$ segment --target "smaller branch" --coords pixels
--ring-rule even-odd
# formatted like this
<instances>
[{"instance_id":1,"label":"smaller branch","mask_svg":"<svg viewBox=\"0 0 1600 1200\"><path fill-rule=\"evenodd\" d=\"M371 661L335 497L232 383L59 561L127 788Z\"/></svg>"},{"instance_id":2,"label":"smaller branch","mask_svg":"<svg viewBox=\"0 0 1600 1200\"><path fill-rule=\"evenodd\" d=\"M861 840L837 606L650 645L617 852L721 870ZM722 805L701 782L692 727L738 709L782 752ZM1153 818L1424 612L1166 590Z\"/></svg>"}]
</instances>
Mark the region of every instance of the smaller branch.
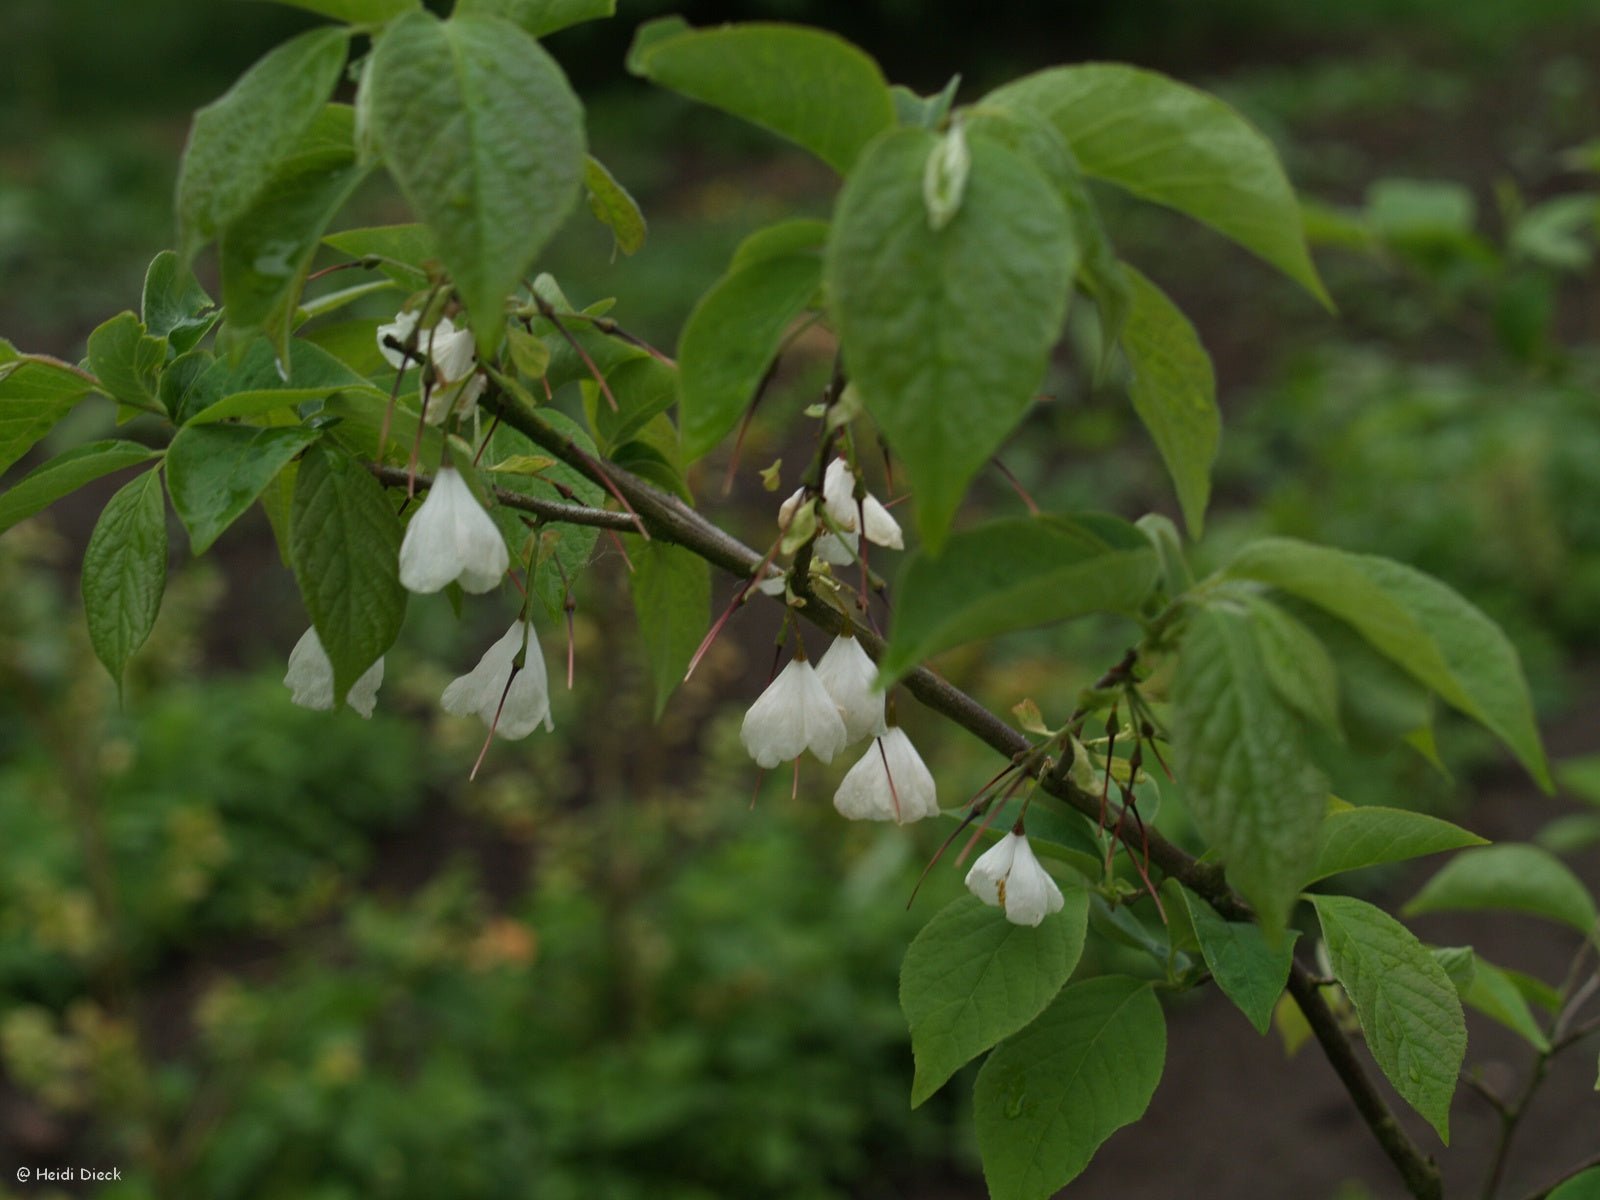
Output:
<instances>
[{"instance_id":1,"label":"smaller branch","mask_svg":"<svg viewBox=\"0 0 1600 1200\"><path fill-rule=\"evenodd\" d=\"M634 521L627 514L583 505L546 500L496 487L491 489L498 503L517 510L535 515L545 522L590 526L602 529L635 532ZM367 462L366 467L379 482L388 486L405 487L411 477L406 469ZM416 486L422 489L431 488L433 481L431 477L420 473L415 476Z\"/></svg>"}]
</instances>

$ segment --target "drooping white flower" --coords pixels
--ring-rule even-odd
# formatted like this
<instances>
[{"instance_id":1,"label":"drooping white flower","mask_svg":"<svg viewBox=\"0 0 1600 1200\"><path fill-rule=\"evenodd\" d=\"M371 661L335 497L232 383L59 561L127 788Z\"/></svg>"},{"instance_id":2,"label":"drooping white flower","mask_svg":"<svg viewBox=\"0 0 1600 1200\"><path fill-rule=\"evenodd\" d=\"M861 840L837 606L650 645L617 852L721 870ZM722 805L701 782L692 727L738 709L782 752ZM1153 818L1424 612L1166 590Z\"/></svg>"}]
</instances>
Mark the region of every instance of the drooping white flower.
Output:
<instances>
[{"instance_id":1,"label":"drooping white flower","mask_svg":"<svg viewBox=\"0 0 1600 1200\"><path fill-rule=\"evenodd\" d=\"M900 527L884 505L868 492L858 506L854 493L856 480L845 457L836 457L829 465L824 478L824 501L828 515L842 530L863 533L872 543L892 549L903 549L903 536Z\"/></svg>"},{"instance_id":2,"label":"drooping white flower","mask_svg":"<svg viewBox=\"0 0 1600 1200\"><path fill-rule=\"evenodd\" d=\"M1062 893L1053 879L1038 862L1024 834L1011 832L994 845L974 863L965 880L967 888L986 904L1003 908L1006 918L1014 924L1036 926L1049 914L1059 911L1065 905Z\"/></svg>"},{"instance_id":3,"label":"drooping white flower","mask_svg":"<svg viewBox=\"0 0 1600 1200\"><path fill-rule=\"evenodd\" d=\"M845 725L848 743L879 734L884 727L884 693L875 689L877 668L850 629L835 639L816 666L818 677L838 708Z\"/></svg>"},{"instance_id":4,"label":"drooping white flower","mask_svg":"<svg viewBox=\"0 0 1600 1200\"><path fill-rule=\"evenodd\" d=\"M447 464L440 468L426 498L408 526L399 554L399 579L408 590L425 594L439 591L452 581L457 581L469 593L483 593L496 586L509 566L509 554L499 528L473 495L459 472Z\"/></svg>"},{"instance_id":5,"label":"drooping white flower","mask_svg":"<svg viewBox=\"0 0 1600 1200\"><path fill-rule=\"evenodd\" d=\"M331 711L334 706L334 674L332 664L313 626L306 630L290 653L284 684L292 690L291 701L297 705L320 711ZM380 658L353 683L346 696L346 703L364 718L370 718L374 710L377 692L384 675L384 658Z\"/></svg>"},{"instance_id":6,"label":"drooping white flower","mask_svg":"<svg viewBox=\"0 0 1600 1200\"><path fill-rule=\"evenodd\" d=\"M475 341L470 328L458 328L448 315L440 317L432 328L418 335L413 357L407 356L390 344L391 340L404 345L415 333L420 314L416 311L401 311L392 322L379 326L377 335L380 351L391 366L401 368L416 365L419 358L427 358L433 366L424 419L429 425L440 426L451 414L470 415L487 386L487 379L477 368Z\"/></svg>"},{"instance_id":7,"label":"drooping white flower","mask_svg":"<svg viewBox=\"0 0 1600 1200\"><path fill-rule=\"evenodd\" d=\"M770 769L809 750L826 764L847 744L846 728L837 708L810 662L799 652L748 709L741 727L741 739L746 749L763 769Z\"/></svg>"},{"instance_id":8,"label":"drooping white flower","mask_svg":"<svg viewBox=\"0 0 1600 1200\"><path fill-rule=\"evenodd\" d=\"M814 545L814 555L822 561L834 566L844 566L856 561L859 550L860 534L854 531L848 531L841 534L827 532L818 537Z\"/></svg>"},{"instance_id":9,"label":"drooping white flower","mask_svg":"<svg viewBox=\"0 0 1600 1200\"><path fill-rule=\"evenodd\" d=\"M404 346L415 332L420 315L418 311L400 311L391 322L380 325L376 331L378 347L384 359L393 367L400 370L416 364L416 360L395 347L391 342ZM419 357L425 352L425 348L418 348Z\"/></svg>"},{"instance_id":10,"label":"drooping white flower","mask_svg":"<svg viewBox=\"0 0 1600 1200\"><path fill-rule=\"evenodd\" d=\"M473 670L449 683L440 701L447 712L462 716L476 715L502 737L515 740L526 736L542 723L547 731L554 730L550 712L547 669L532 622L518 620L485 653ZM513 673L516 657L526 649L522 667Z\"/></svg>"},{"instance_id":11,"label":"drooping white flower","mask_svg":"<svg viewBox=\"0 0 1600 1200\"><path fill-rule=\"evenodd\" d=\"M862 756L844 777L834 795L834 806L843 817L854 820L894 821L902 825L939 814L933 777L904 731L895 724L873 739Z\"/></svg>"}]
</instances>

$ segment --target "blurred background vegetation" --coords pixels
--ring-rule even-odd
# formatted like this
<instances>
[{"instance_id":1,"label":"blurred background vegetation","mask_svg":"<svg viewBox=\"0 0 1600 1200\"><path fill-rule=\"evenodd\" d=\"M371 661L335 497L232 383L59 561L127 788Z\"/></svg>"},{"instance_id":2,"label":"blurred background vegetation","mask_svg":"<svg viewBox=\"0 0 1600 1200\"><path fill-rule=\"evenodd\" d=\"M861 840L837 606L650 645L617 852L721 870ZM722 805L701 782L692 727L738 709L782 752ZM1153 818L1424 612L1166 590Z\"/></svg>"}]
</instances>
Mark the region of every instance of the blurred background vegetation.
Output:
<instances>
[{"instance_id":1,"label":"blurred background vegetation","mask_svg":"<svg viewBox=\"0 0 1600 1200\"><path fill-rule=\"evenodd\" d=\"M577 595L574 690L556 689L556 733L494 748L477 784L465 783L482 729L437 712L443 683L474 661L506 614L416 601L373 722L293 708L278 680L304 619L264 519L250 518L175 584L121 707L88 650L73 579L107 480L0 542L0 1163L120 1165L125 1181L96 1194L132 1198L890 1198L978 1197L962 1080L915 1114L895 977L905 944L960 882L946 866L907 912L906 895L945 831L844 828L826 802L838 773L808 764L797 803L782 779L762 789L736 738L739 715L767 677L776 618L752 608L653 727L617 554L605 544ZM618 19L551 39L589 103L594 150L645 205L651 238L637 257L613 262L606 233L580 213L544 264L579 303L616 294L625 324L670 349L683 318L746 231L787 214L828 211L830 177L783 145L626 77L620 63L633 26L652 16L813 21L858 39L896 80L930 92L959 70L967 99L1002 79L1049 64L1112 56L1219 90L1274 137L1308 199L1308 222L1340 314L1332 318L1240 252L1149 207L1102 195L1118 246L1190 310L1215 358L1227 423L1208 558L1247 535L1280 531L1406 559L1447 579L1504 622L1525 658L1559 758L1594 753L1600 620L1600 342L1594 270L1600 166L1600 4L1593 0L1362 0L1324 7L1269 0L974 4L922 0L622 1ZM0 332L24 348L77 359L89 329L134 300L147 260L171 239L170 194L190 112L307 17L265 4L159 0L9 0L0 100ZM1600 788L1548 802L1517 782L1492 746L1441 716L1442 773L1419 757L1371 760L1355 739L1336 782L1348 799L1444 810L1495 836L1543 836L1595 881ZM1169 487L1124 402L1071 355L1075 327L1030 430L1003 457L1044 506L1169 511ZM1057 720L1126 643L1128 629L1088 623L946 656L940 668L999 709L1029 696ZM804 339L753 429L730 495L715 455L695 483L715 517L755 541L769 536L773 505L754 472L785 452L831 352ZM1282 1138L1332 1144L1293 1187L1283 1168L1211 1195L1387 1195L1388 1180L1362 1130L1303 1122ZM950 807L995 767L966 735L910 715ZM1376 670L1351 715L1354 728L1404 721L1416 696ZM1238 1036L1238 1015L1203 998L1178 1013L1195 1041ZM1130 1194L1112 1153L1073 1194ZM390 194L369 188L349 223L404 219ZM1191 1128L1175 1115L1159 1133L1184 1179ZM1011 509L1016 498L995 478L976 490L974 510ZM92 412L57 432L54 448L96 433ZM1535 970L1540 948L1512 942L1507 961ZM541 629L555 665L567 632ZM1241 1054L1281 1055L1245 1037ZM1378 893L1414 876L1372 878Z\"/></svg>"}]
</instances>

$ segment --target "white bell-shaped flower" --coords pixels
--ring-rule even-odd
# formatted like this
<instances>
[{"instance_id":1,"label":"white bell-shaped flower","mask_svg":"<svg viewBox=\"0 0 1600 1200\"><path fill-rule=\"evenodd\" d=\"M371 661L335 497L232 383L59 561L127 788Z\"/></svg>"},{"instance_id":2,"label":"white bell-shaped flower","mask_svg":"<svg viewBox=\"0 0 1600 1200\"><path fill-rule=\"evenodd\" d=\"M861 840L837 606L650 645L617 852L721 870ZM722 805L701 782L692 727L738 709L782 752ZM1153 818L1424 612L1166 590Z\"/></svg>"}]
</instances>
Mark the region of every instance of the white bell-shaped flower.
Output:
<instances>
[{"instance_id":1,"label":"white bell-shaped flower","mask_svg":"<svg viewBox=\"0 0 1600 1200\"><path fill-rule=\"evenodd\" d=\"M332 664L313 626L307 629L290 653L284 684L292 690L291 701L300 706L321 711L334 709L334 673ZM384 677L384 658L380 658L353 683L346 696L346 703L364 718L370 718L374 710L377 692Z\"/></svg>"},{"instance_id":2,"label":"white bell-shaped flower","mask_svg":"<svg viewBox=\"0 0 1600 1200\"><path fill-rule=\"evenodd\" d=\"M741 727L741 739L746 749L763 769L770 769L809 750L826 764L847 744L846 728L835 704L819 678L816 670L801 652L797 654L747 711Z\"/></svg>"},{"instance_id":3,"label":"white bell-shaped flower","mask_svg":"<svg viewBox=\"0 0 1600 1200\"><path fill-rule=\"evenodd\" d=\"M977 859L964 881L970 891L986 904L1001 907L1010 922L1021 925L1038 926L1047 915L1059 911L1064 905L1063 895L1054 880L1038 862L1024 834L1012 831Z\"/></svg>"},{"instance_id":4,"label":"white bell-shaped flower","mask_svg":"<svg viewBox=\"0 0 1600 1200\"><path fill-rule=\"evenodd\" d=\"M879 734L884 727L884 693L875 689L877 666L861 647L853 631L848 629L835 639L816 666L818 677L838 708L845 725L848 742L853 743L862 738Z\"/></svg>"},{"instance_id":5,"label":"white bell-shaped flower","mask_svg":"<svg viewBox=\"0 0 1600 1200\"><path fill-rule=\"evenodd\" d=\"M476 715L500 736L512 740L524 738L542 723L547 731L552 729L547 670L532 622L518 620L486 652L472 671L452 681L443 692L441 703L446 712L461 716ZM526 649L522 667L514 670L516 659Z\"/></svg>"},{"instance_id":6,"label":"white bell-shaped flower","mask_svg":"<svg viewBox=\"0 0 1600 1200\"><path fill-rule=\"evenodd\" d=\"M846 774L834 796L834 806L841 815L852 820L894 821L902 825L939 814L933 777L903 730L892 724L870 743L862 756Z\"/></svg>"},{"instance_id":7,"label":"white bell-shaped flower","mask_svg":"<svg viewBox=\"0 0 1600 1200\"><path fill-rule=\"evenodd\" d=\"M398 370L417 365L416 359L408 356L390 342L404 346L415 332L420 315L418 311L400 311L392 321L379 326L375 333L380 352L388 364ZM426 346L419 346L416 352L418 357L425 356Z\"/></svg>"},{"instance_id":8,"label":"white bell-shaped flower","mask_svg":"<svg viewBox=\"0 0 1600 1200\"><path fill-rule=\"evenodd\" d=\"M863 533L870 542L891 549L903 549L903 535L900 527L888 510L875 496L867 493L858 506L854 493L856 480L845 457L837 457L830 464L824 476L824 502L828 515L842 530Z\"/></svg>"},{"instance_id":9,"label":"white bell-shaped flower","mask_svg":"<svg viewBox=\"0 0 1600 1200\"><path fill-rule=\"evenodd\" d=\"M860 534L854 531L848 531L842 534L824 533L816 540L813 551L816 558L833 566L845 566L855 562L859 551Z\"/></svg>"},{"instance_id":10,"label":"white bell-shaped flower","mask_svg":"<svg viewBox=\"0 0 1600 1200\"><path fill-rule=\"evenodd\" d=\"M467 593L483 593L496 586L509 566L509 554L499 528L473 495L461 474L448 464L441 467L425 499L406 530L399 557L399 580L408 590L419 593L434 593L456 580Z\"/></svg>"}]
</instances>

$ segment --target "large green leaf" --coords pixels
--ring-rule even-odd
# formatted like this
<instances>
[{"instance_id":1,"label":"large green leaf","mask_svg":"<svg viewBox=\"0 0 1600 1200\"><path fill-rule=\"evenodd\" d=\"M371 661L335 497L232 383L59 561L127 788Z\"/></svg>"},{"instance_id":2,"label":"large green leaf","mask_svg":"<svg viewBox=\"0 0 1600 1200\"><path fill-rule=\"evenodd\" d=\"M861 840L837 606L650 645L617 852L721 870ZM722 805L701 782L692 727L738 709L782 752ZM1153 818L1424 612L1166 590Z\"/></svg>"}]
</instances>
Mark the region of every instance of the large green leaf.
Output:
<instances>
[{"instance_id":1,"label":"large green leaf","mask_svg":"<svg viewBox=\"0 0 1600 1200\"><path fill-rule=\"evenodd\" d=\"M306 32L275 48L248 70L225 95L196 113L178 177L177 200L182 258L187 262L205 242L245 212L327 103L344 65L350 33L341 27L321 27Z\"/></svg>"},{"instance_id":2,"label":"large green leaf","mask_svg":"<svg viewBox=\"0 0 1600 1200\"><path fill-rule=\"evenodd\" d=\"M375 25L419 7L422 0L278 0L284 3L344 22L362 25Z\"/></svg>"},{"instance_id":3,"label":"large green leaf","mask_svg":"<svg viewBox=\"0 0 1600 1200\"><path fill-rule=\"evenodd\" d=\"M127 661L147 639L159 610L167 575L167 537L165 511L158 470L151 470L125 485L109 501L98 520L85 551L81 583L90 640L96 655L120 687Z\"/></svg>"},{"instance_id":4,"label":"large green leaf","mask_svg":"<svg viewBox=\"0 0 1600 1200\"><path fill-rule=\"evenodd\" d=\"M1136 614L1156 582L1158 563L1150 543L1138 529L1117 518L1095 514L1043 515L1001 519L952 535L939 558L917 550L903 564L895 591L897 600L887 649L880 665L885 681L892 681L929 656L964 642L1095 612Z\"/></svg>"},{"instance_id":5,"label":"large green leaf","mask_svg":"<svg viewBox=\"0 0 1600 1200\"><path fill-rule=\"evenodd\" d=\"M234 418L252 417L276 409L288 409L311 400L325 399L339 392L361 393L387 404L388 393L377 388L320 347L300 339L292 340L287 378L279 373L277 352L267 339L260 338L244 351L236 365L225 359L214 362L184 394L176 419L183 424L206 424Z\"/></svg>"},{"instance_id":6,"label":"large green leaf","mask_svg":"<svg viewBox=\"0 0 1600 1200\"><path fill-rule=\"evenodd\" d=\"M167 357L168 346L165 338L150 336L138 316L130 311L125 311L101 324L89 336L87 345L89 366L106 392L118 402L144 408L154 408L157 404L158 377Z\"/></svg>"},{"instance_id":7,"label":"large green leaf","mask_svg":"<svg viewBox=\"0 0 1600 1200\"><path fill-rule=\"evenodd\" d=\"M1571 927L1586 936L1596 933L1596 905L1588 889L1566 865L1548 852L1533 845L1508 843L1466 850L1447 863L1402 909L1405 916L1444 911L1512 911L1545 918Z\"/></svg>"},{"instance_id":8,"label":"large green leaf","mask_svg":"<svg viewBox=\"0 0 1600 1200\"><path fill-rule=\"evenodd\" d=\"M1247 612L1229 608L1207 608L1194 612L1182 642L1173 689L1174 768L1200 827L1226 864L1228 878L1257 909L1270 938L1280 931L1314 861L1318 832L1327 794L1326 782L1310 763L1299 722L1270 684Z\"/></svg>"},{"instance_id":9,"label":"large green leaf","mask_svg":"<svg viewBox=\"0 0 1600 1200\"><path fill-rule=\"evenodd\" d=\"M440 253L437 240L427 226L418 222L394 225L357 228L327 235L323 240L326 244L355 259L372 259L381 270L405 286L419 289L426 284L429 274L426 264L437 261Z\"/></svg>"},{"instance_id":10,"label":"large green leaf","mask_svg":"<svg viewBox=\"0 0 1600 1200\"><path fill-rule=\"evenodd\" d=\"M878 65L857 47L829 32L777 23L746 23L694 31L672 17L641 26L628 60L630 70L655 82L779 134L812 152L844 175L849 172L869 140L895 124L894 103Z\"/></svg>"},{"instance_id":11,"label":"large green leaf","mask_svg":"<svg viewBox=\"0 0 1600 1200\"><path fill-rule=\"evenodd\" d=\"M1377 806L1364 806L1333 811L1324 817L1319 832L1315 863L1305 882L1313 882L1333 875L1384 863L1395 862L1471 846L1486 845L1486 840L1447 821L1418 812Z\"/></svg>"},{"instance_id":12,"label":"large green leaf","mask_svg":"<svg viewBox=\"0 0 1600 1200\"><path fill-rule=\"evenodd\" d=\"M1001 1044L990 1056L978 1076L974 1099L976 1132L991 1200L1046 1200L1082 1171L1100 1145L1115 1131L1142 1116L1160 1079L1165 1060L1166 1030L1160 1006L1149 983L1125 977L1106 976L1067 986L1030 1026Z\"/></svg>"},{"instance_id":13,"label":"large green leaf","mask_svg":"<svg viewBox=\"0 0 1600 1200\"><path fill-rule=\"evenodd\" d=\"M200 555L252 504L283 467L318 437L317 431L298 425L275 428L259 428L247 425L196 425L181 428L168 449L167 481L174 509L190 535L192 553Z\"/></svg>"},{"instance_id":14,"label":"large green leaf","mask_svg":"<svg viewBox=\"0 0 1600 1200\"><path fill-rule=\"evenodd\" d=\"M1353 1001L1366 1041L1378 1065L1398 1093L1432 1124L1447 1145L1449 1140L1449 1108L1466 1048L1467 1034L1458 993L1442 965L1403 925L1370 903L1350 897L1312 895L1335 975Z\"/></svg>"},{"instance_id":15,"label":"large green leaf","mask_svg":"<svg viewBox=\"0 0 1600 1200\"><path fill-rule=\"evenodd\" d=\"M693 461L716 446L736 425L753 398L789 326L811 303L821 281L822 261L819 251L827 229L814 222L791 222L748 238L746 244L781 231L796 230L804 239L789 253L763 256L729 271L702 297L685 324L678 347L680 374L680 423L685 456Z\"/></svg>"},{"instance_id":16,"label":"large green leaf","mask_svg":"<svg viewBox=\"0 0 1600 1200\"><path fill-rule=\"evenodd\" d=\"M1269 680L1280 696L1301 715L1337 733L1340 729L1338 671L1327 649L1315 634L1301 622L1264 596L1248 593L1239 597L1240 603L1250 612L1251 624Z\"/></svg>"},{"instance_id":17,"label":"large green leaf","mask_svg":"<svg viewBox=\"0 0 1600 1200\"><path fill-rule=\"evenodd\" d=\"M1169 206L1211 226L1277 267L1326 304L1330 303L1306 247L1299 205L1270 141L1234 110L1215 97L1154 72L1117 64L1087 64L1045 70L1007 85L990 94L982 103L1030 109L1048 118L1067 139L1084 171L1144 198Z\"/></svg>"},{"instance_id":18,"label":"large green leaf","mask_svg":"<svg viewBox=\"0 0 1600 1200\"><path fill-rule=\"evenodd\" d=\"M1002 1039L1029 1025L1064 985L1082 954L1087 929L1088 893L1082 886L1063 888L1065 906L1060 914L1034 928L1005 921L1003 914L968 895L943 908L920 932L907 951L900 973L900 1002L909 1024L916 1067L910 1102L916 1108L932 1095L963 1065Z\"/></svg>"},{"instance_id":19,"label":"large green leaf","mask_svg":"<svg viewBox=\"0 0 1600 1200\"><path fill-rule=\"evenodd\" d=\"M358 462L324 444L309 446L299 464L293 499L290 545L293 569L305 605L334 669L334 703L341 704L350 686L392 645L403 621L407 596L398 579L398 556L402 533L400 523L381 486Z\"/></svg>"},{"instance_id":20,"label":"large green leaf","mask_svg":"<svg viewBox=\"0 0 1600 1200\"><path fill-rule=\"evenodd\" d=\"M1297 930L1280 939L1276 948L1268 943L1260 926L1252 922L1228 922L1220 916L1202 899L1179 887L1174 889L1184 902L1198 944L1207 965L1220 988L1230 998L1260 1034L1269 1032L1274 1008L1285 987L1292 961Z\"/></svg>"},{"instance_id":21,"label":"large green leaf","mask_svg":"<svg viewBox=\"0 0 1600 1200\"><path fill-rule=\"evenodd\" d=\"M145 462L157 456L157 452L134 442L119 440L102 440L76 447L40 465L0 496L0 533L86 484L123 468Z\"/></svg>"},{"instance_id":22,"label":"large green leaf","mask_svg":"<svg viewBox=\"0 0 1600 1200\"><path fill-rule=\"evenodd\" d=\"M424 12L398 19L379 42L368 74L373 128L389 167L410 205L437 237L441 256L466 304L481 355L487 358L496 350L504 327L506 297L569 212L578 194L586 158L581 106L556 62L529 34L502 17L464 16L442 22Z\"/></svg>"},{"instance_id":23,"label":"large green leaf","mask_svg":"<svg viewBox=\"0 0 1600 1200\"><path fill-rule=\"evenodd\" d=\"M1268 538L1247 545L1226 568L1231 576L1260 580L1307 600L1349 623L1380 651L1445 700L1501 737L1545 789L1551 788L1549 771L1534 719L1530 696L1516 651L1495 623L1445 584L1404 564L1374 556L1357 554L1287 538Z\"/></svg>"},{"instance_id":24,"label":"large green leaf","mask_svg":"<svg viewBox=\"0 0 1600 1200\"><path fill-rule=\"evenodd\" d=\"M294 145L249 207L219 232L223 298L227 316L226 332L237 343L264 333L272 343L281 362L288 363L289 343L305 281L325 228L362 180L366 171L356 165L353 138L353 110L343 105L328 105Z\"/></svg>"},{"instance_id":25,"label":"large green leaf","mask_svg":"<svg viewBox=\"0 0 1600 1200\"><path fill-rule=\"evenodd\" d=\"M174 251L167 250L159 253L149 264L144 282L140 317L152 337L165 338L179 355L191 350L217 320L212 300Z\"/></svg>"},{"instance_id":26,"label":"large green leaf","mask_svg":"<svg viewBox=\"0 0 1600 1200\"><path fill-rule=\"evenodd\" d=\"M924 129L896 129L871 145L843 188L830 236L826 270L829 299L850 377L904 465L916 500L919 528L930 550L938 552L969 480L995 452L1032 403L1059 333L1078 257L1067 214L1050 183L1016 154L987 139L971 142L971 169L960 210L938 231L931 230L923 196L924 165L940 140Z\"/></svg>"},{"instance_id":27,"label":"large green leaf","mask_svg":"<svg viewBox=\"0 0 1600 1200\"><path fill-rule=\"evenodd\" d=\"M655 688L655 717L659 719L671 695L682 681L689 662L703 638L710 621L711 582L709 564L692 551L656 539L638 546L633 553L634 572L629 576L639 632Z\"/></svg>"},{"instance_id":28,"label":"large green leaf","mask_svg":"<svg viewBox=\"0 0 1600 1200\"><path fill-rule=\"evenodd\" d=\"M618 405L615 410L596 384L588 381L582 384L586 412L601 450L608 454L649 427L678 400L680 372L652 357L644 356L620 363L606 375L610 395ZM676 445L671 448L676 459ZM676 442L675 431L671 441Z\"/></svg>"},{"instance_id":29,"label":"large green leaf","mask_svg":"<svg viewBox=\"0 0 1600 1200\"><path fill-rule=\"evenodd\" d=\"M4 471L50 431L81 398L96 387L96 380L87 373L65 363L38 356L20 356L0 363L0 472Z\"/></svg>"},{"instance_id":30,"label":"large green leaf","mask_svg":"<svg viewBox=\"0 0 1600 1200\"><path fill-rule=\"evenodd\" d=\"M1136 412L1152 438L1176 486L1187 529L1192 537L1200 537L1210 492L1210 473L1217 453L1221 429L1212 364L1191 323L1171 300L1145 276L1130 267L1126 269L1132 298L1122 330L1122 344L1130 365L1129 397Z\"/></svg>"},{"instance_id":31,"label":"large green leaf","mask_svg":"<svg viewBox=\"0 0 1600 1200\"><path fill-rule=\"evenodd\" d=\"M615 14L616 0L457 0L456 11L462 15L495 15L511 20L536 37L542 37L579 23L610 17Z\"/></svg>"},{"instance_id":32,"label":"large green leaf","mask_svg":"<svg viewBox=\"0 0 1600 1200\"><path fill-rule=\"evenodd\" d=\"M1473 954L1474 967L1471 981L1462 995L1464 1003L1517 1033L1542 1053L1550 1049L1549 1040L1533 1014L1523 993L1507 973L1481 957Z\"/></svg>"}]
</instances>

